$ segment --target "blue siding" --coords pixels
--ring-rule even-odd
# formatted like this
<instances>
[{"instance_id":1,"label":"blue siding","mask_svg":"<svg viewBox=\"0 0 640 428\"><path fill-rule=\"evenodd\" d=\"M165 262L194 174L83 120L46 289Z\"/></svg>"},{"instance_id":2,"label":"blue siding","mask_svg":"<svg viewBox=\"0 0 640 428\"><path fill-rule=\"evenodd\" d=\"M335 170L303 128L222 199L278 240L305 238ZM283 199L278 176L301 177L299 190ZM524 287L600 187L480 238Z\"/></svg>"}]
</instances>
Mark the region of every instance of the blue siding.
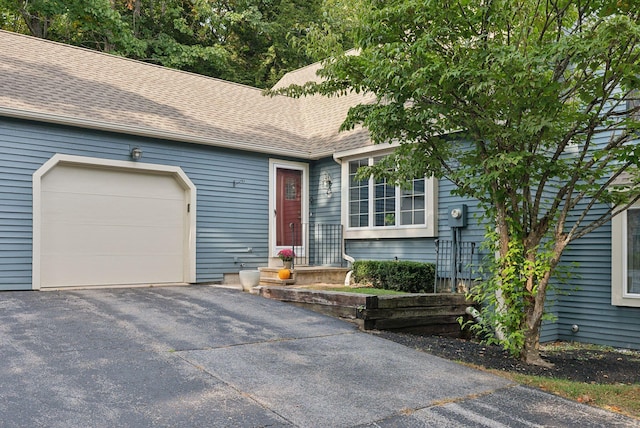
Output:
<instances>
[{"instance_id":1,"label":"blue siding","mask_svg":"<svg viewBox=\"0 0 640 428\"><path fill-rule=\"evenodd\" d=\"M448 222L448 216L451 208L464 204L467 205L467 227L462 230L462 240L466 241L479 243L483 241L485 232L485 227L481 223L483 211L478 205L477 201L453 195L451 192L455 189L455 185L447 180L440 180L438 193L439 197L438 208L438 226L439 236L443 239L451 239L451 229Z\"/></svg>"},{"instance_id":2,"label":"blue siding","mask_svg":"<svg viewBox=\"0 0 640 428\"><path fill-rule=\"evenodd\" d=\"M269 164L267 156L218 148L157 140L1 118L0 123L0 289L31 289L32 227L32 174L46 161L56 153L129 161L130 148L137 146L144 151L142 162L180 166L197 187L197 221L196 242L198 282L220 281L225 272L237 272L243 262L248 267L266 266L268 258L268 184ZM251 253L235 253L231 251L249 248L253 248ZM245 180L240 184L233 185L234 180Z\"/></svg>"},{"instance_id":3,"label":"blue siding","mask_svg":"<svg viewBox=\"0 0 640 428\"><path fill-rule=\"evenodd\" d=\"M560 340L594 343L627 348L640 349L640 308L619 307L611 305L611 225L606 224L583 238L570 244L563 256L560 266L571 271L572 277L565 283L557 283L557 292L552 291L548 293L546 310L558 318L554 321L544 321L541 333L541 342ZM449 231L446 221L447 208L457 203L467 203L469 210L469 225L463 232L463 239L478 242L482 241L484 229L474 218L480 219L481 213L473 201L463 201L450 195L451 184L447 182L440 182L440 219L439 224L440 236L445 238ZM598 218L606 207L593 209L589 218ZM578 333L572 333L571 328L576 323L580 328Z\"/></svg>"},{"instance_id":4,"label":"blue siding","mask_svg":"<svg viewBox=\"0 0 640 428\"><path fill-rule=\"evenodd\" d=\"M341 197L340 193L341 185L341 166L331 158L327 158L314 162L310 166L310 186L309 184L311 198L310 203L310 222L320 224L340 224L341 220ZM331 196L327 195L327 189L322 186L323 179L326 172L331 178L332 183L331 190Z\"/></svg>"},{"instance_id":5,"label":"blue siding","mask_svg":"<svg viewBox=\"0 0 640 428\"><path fill-rule=\"evenodd\" d=\"M397 257L398 260L428 262L435 263L435 250L434 239L430 238L415 238L413 239L390 239L368 240L348 240L346 243L346 253L358 260L393 260Z\"/></svg>"},{"instance_id":6,"label":"blue siding","mask_svg":"<svg viewBox=\"0 0 640 428\"><path fill-rule=\"evenodd\" d=\"M341 166L330 157L315 161L310 164L310 173L309 188L310 192L309 209L309 220L310 224L308 252L311 264L326 266L342 266L344 262L340 246L341 212L341 197L340 193L341 185ZM328 188L324 184L325 178L329 178L331 182L330 193Z\"/></svg>"},{"instance_id":7,"label":"blue siding","mask_svg":"<svg viewBox=\"0 0 640 428\"><path fill-rule=\"evenodd\" d=\"M611 305L611 227L609 223L571 244L563 256L563 264L577 263L577 267L573 269L574 277L561 287L567 294L558 297L558 339L601 344L627 348L640 349L640 308L620 307ZM572 333L571 327L574 323L580 328L578 333Z\"/></svg>"}]
</instances>

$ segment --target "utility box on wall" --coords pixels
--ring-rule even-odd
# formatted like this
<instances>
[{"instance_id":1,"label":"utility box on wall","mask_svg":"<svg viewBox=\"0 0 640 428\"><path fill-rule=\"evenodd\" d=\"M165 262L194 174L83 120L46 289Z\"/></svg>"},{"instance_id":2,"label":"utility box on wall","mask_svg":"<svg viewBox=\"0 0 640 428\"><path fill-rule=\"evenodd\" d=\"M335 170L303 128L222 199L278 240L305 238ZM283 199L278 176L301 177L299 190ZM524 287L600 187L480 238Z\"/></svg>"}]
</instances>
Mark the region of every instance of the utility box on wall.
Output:
<instances>
[{"instance_id":1,"label":"utility box on wall","mask_svg":"<svg viewBox=\"0 0 640 428\"><path fill-rule=\"evenodd\" d=\"M467 226L467 207L464 203L460 205L450 207L448 211L449 226L452 228L459 228Z\"/></svg>"}]
</instances>

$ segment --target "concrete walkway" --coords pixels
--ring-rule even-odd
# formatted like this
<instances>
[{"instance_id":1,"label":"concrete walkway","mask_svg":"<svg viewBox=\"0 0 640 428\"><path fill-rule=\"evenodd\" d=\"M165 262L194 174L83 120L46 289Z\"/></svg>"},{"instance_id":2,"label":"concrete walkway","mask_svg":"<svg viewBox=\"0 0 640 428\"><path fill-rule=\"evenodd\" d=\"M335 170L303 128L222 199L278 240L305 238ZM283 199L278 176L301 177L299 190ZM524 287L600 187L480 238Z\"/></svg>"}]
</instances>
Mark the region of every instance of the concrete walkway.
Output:
<instances>
[{"instance_id":1,"label":"concrete walkway","mask_svg":"<svg viewBox=\"0 0 640 428\"><path fill-rule=\"evenodd\" d=\"M39 292L0 292L0 427L260 427L271 426L320 427L553 427L593 427L640 426L638 421L565 400L358 331L350 324L279 302L234 290L204 286Z\"/></svg>"}]
</instances>

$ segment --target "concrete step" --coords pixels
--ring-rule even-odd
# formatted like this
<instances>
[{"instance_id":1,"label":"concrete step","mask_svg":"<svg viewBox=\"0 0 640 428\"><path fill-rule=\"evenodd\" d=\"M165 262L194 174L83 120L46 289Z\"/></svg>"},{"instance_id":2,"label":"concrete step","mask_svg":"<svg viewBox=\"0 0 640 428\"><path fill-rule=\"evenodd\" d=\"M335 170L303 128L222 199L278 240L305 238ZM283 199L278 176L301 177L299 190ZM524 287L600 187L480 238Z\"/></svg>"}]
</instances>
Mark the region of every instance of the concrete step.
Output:
<instances>
[{"instance_id":1,"label":"concrete step","mask_svg":"<svg viewBox=\"0 0 640 428\"><path fill-rule=\"evenodd\" d=\"M343 285L346 275L349 270L348 268L332 267L296 266L292 271L291 279L286 281L286 285L308 285L321 283L324 284L330 284ZM281 267L259 267L261 274L260 285L273 285L277 283L272 281L283 281L278 278L278 273Z\"/></svg>"},{"instance_id":2,"label":"concrete step","mask_svg":"<svg viewBox=\"0 0 640 428\"><path fill-rule=\"evenodd\" d=\"M290 286L295 284L295 280L291 279L286 280L282 280L278 278L261 278L260 281L259 285L268 286Z\"/></svg>"}]
</instances>

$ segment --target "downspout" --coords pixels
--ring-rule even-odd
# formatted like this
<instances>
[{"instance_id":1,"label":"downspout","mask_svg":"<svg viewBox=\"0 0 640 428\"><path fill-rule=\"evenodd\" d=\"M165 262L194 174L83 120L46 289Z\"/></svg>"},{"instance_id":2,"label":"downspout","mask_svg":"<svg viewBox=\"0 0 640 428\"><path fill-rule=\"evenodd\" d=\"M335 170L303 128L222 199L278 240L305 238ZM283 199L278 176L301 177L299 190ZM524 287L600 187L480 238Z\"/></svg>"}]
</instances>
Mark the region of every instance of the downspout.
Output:
<instances>
[{"instance_id":1,"label":"downspout","mask_svg":"<svg viewBox=\"0 0 640 428\"><path fill-rule=\"evenodd\" d=\"M341 243L341 248L342 258L348 263L351 268L347 273L345 277L344 284L345 286L349 286L351 281L351 277L353 273L353 263L355 262L355 258L349 256L346 252L344 234L344 225L340 225L342 226ZM341 182L341 189L340 193L341 203L341 219L342 217L343 198L342 187L342 179ZM334 152L333 157L334 161L342 167L342 163L340 159L336 157L336 155Z\"/></svg>"},{"instance_id":2,"label":"downspout","mask_svg":"<svg viewBox=\"0 0 640 428\"><path fill-rule=\"evenodd\" d=\"M465 309L465 313L472 317L476 323L481 324L483 323L483 320L481 316L479 311L475 308L471 306L470 306Z\"/></svg>"},{"instance_id":3,"label":"downspout","mask_svg":"<svg viewBox=\"0 0 640 428\"><path fill-rule=\"evenodd\" d=\"M348 287L349 285L350 287L351 278L353 271L353 264L355 261L355 259L347 254L346 255L344 237L342 240L342 256L344 260L346 260L351 268L347 273L345 278L344 285Z\"/></svg>"}]
</instances>

